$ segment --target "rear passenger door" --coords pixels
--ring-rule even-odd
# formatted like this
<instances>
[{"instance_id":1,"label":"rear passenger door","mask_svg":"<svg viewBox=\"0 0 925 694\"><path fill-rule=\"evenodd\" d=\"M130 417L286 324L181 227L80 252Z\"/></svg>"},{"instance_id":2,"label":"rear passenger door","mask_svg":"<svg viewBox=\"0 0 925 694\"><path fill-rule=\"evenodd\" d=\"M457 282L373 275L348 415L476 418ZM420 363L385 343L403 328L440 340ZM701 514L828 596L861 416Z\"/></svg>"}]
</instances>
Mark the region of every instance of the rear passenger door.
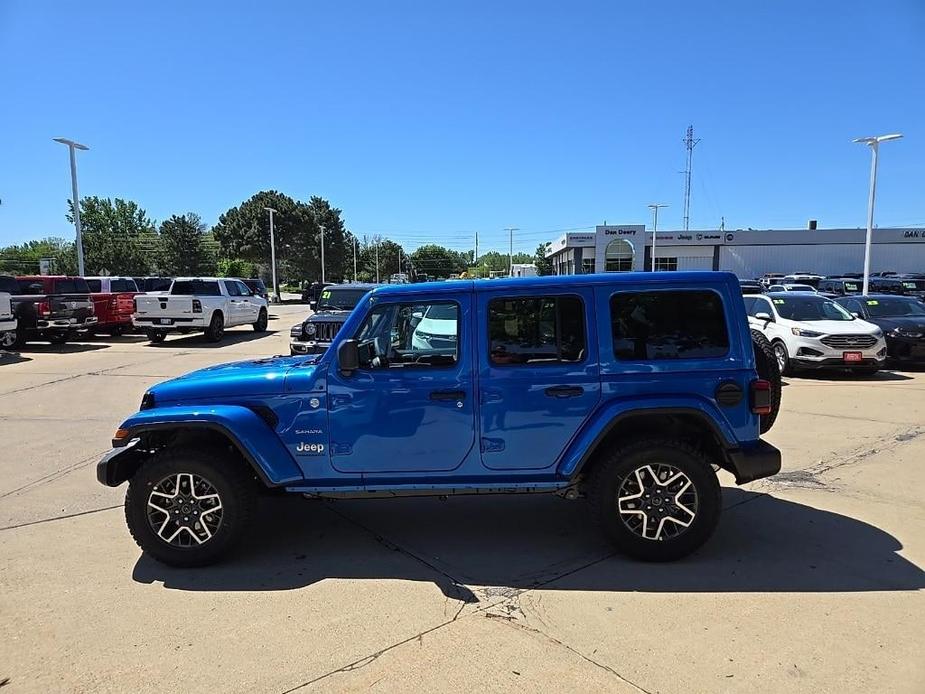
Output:
<instances>
[{"instance_id":1,"label":"rear passenger door","mask_svg":"<svg viewBox=\"0 0 925 694\"><path fill-rule=\"evenodd\" d=\"M228 308L227 315L225 317L225 325L229 327L242 324L245 320L245 311L242 305L242 300L239 289L236 282L232 280L224 280L223 283L228 296L228 300L227 304Z\"/></svg>"},{"instance_id":2,"label":"rear passenger door","mask_svg":"<svg viewBox=\"0 0 925 694\"><path fill-rule=\"evenodd\" d=\"M600 382L593 314L593 293L587 288L547 294L527 291L477 292L479 324L478 338L481 460L488 469L550 469L600 400Z\"/></svg>"}]
</instances>

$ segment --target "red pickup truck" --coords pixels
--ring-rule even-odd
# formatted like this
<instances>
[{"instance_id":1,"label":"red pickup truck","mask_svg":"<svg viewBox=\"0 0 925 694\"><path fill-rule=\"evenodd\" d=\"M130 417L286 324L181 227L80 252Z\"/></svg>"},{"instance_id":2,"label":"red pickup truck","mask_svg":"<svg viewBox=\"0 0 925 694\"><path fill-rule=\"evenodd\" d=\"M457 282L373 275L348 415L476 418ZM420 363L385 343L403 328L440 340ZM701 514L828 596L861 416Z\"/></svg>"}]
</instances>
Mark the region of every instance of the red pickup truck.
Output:
<instances>
[{"instance_id":1,"label":"red pickup truck","mask_svg":"<svg viewBox=\"0 0 925 694\"><path fill-rule=\"evenodd\" d=\"M94 305L94 309L98 322L94 329L95 332L107 332L115 337L132 329L132 315L134 311L134 296L139 293L135 281L130 277L86 277Z\"/></svg>"}]
</instances>

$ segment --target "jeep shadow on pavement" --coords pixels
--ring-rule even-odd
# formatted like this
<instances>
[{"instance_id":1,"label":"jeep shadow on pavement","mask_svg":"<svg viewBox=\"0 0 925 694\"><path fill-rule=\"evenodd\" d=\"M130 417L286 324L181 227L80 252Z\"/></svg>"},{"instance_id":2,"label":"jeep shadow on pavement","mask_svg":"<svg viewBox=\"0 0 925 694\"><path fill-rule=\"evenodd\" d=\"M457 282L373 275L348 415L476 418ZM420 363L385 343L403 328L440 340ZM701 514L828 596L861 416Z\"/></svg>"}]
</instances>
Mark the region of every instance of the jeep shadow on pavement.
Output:
<instances>
[{"instance_id":1,"label":"jeep shadow on pavement","mask_svg":"<svg viewBox=\"0 0 925 694\"><path fill-rule=\"evenodd\" d=\"M750 331L737 278L730 273L676 272L562 276L482 282L460 281L377 287L363 296L321 357L279 357L213 366L154 386L143 397L140 410L121 424L97 470L99 482L113 487L128 481L125 505L128 528L145 553L169 565L192 566L214 563L237 545L253 523L257 493L267 489L314 498L545 494L586 501L605 537L621 552L644 561L681 559L703 545L715 530L723 504L716 469L725 469L741 484L778 473L781 453L759 436L773 425L780 403L780 374L769 342Z\"/></svg>"}]
</instances>

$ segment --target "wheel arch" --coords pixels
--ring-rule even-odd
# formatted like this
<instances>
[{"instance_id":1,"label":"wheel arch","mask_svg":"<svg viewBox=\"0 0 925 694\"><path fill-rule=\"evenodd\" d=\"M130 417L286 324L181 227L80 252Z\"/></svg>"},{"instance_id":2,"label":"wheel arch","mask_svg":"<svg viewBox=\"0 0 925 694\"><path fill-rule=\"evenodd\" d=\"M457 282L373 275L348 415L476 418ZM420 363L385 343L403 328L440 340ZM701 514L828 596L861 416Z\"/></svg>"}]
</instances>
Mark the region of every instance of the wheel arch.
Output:
<instances>
[{"instance_id":1,"label":"wheel arch","mask_svg":"<svg viewBox=\"0 0 925 694\"><path fill-rule=\"evenodd\" d=\"M720 466L732 472L728 452L734 446L714 418L701 408L685 406L671 407L652 407L624 410L611 416L597 426L591 442L585 449L572 470L560 468L560 472L574 479L580 476L587 477L600 457L599 453L635 440L648 438L675 439L691 443L701 450Z\"/></svg>"}]
</instances>

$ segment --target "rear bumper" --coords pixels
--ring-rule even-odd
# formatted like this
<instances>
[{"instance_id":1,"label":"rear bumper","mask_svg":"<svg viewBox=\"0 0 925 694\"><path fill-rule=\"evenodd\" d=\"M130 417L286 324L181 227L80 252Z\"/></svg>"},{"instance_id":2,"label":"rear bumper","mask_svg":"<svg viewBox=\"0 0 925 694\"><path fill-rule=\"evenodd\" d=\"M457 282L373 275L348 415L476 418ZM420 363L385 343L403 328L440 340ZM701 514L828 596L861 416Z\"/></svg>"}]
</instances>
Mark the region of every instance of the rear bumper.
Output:
<instances>
[{"instance_id":1,"label":"rear bumper","mask_svg":"<svg viewBox=\"0 0 925 694\"><path fill-rule=\"evenodd\" d=\"M736 483L740 485L776 474L781 470L781 453L776 447L760 439L751 445L727 451L728 460L736 479Z\"/></svg>"},{"instance_id":2,"label":"rear bumper","mask_svg":"<svg viewBox=\"0 0 925 694\"><path fill-rule=\"evenodd\" d=\"M136 327L144 329L154 329L168 331L179 328L204 329L209 325L203 317L178 317L180 318L170 317L161 318L159 317L139 316L135 315L132 319L132 324ZM164 320L170 321L166 324L159 322Z\"/></svg>"},{"instance_id":3,"label":"rear bumper","mask_svg":"<svg viewBox=\"0 0 925 694\"><path fill-rule=\"evenodd\" d=\"M95 315L81 320L74 318L38 318L35 328L38 330L84 330L97 325L98 319Z\"/></svg>"}]
</instances>

